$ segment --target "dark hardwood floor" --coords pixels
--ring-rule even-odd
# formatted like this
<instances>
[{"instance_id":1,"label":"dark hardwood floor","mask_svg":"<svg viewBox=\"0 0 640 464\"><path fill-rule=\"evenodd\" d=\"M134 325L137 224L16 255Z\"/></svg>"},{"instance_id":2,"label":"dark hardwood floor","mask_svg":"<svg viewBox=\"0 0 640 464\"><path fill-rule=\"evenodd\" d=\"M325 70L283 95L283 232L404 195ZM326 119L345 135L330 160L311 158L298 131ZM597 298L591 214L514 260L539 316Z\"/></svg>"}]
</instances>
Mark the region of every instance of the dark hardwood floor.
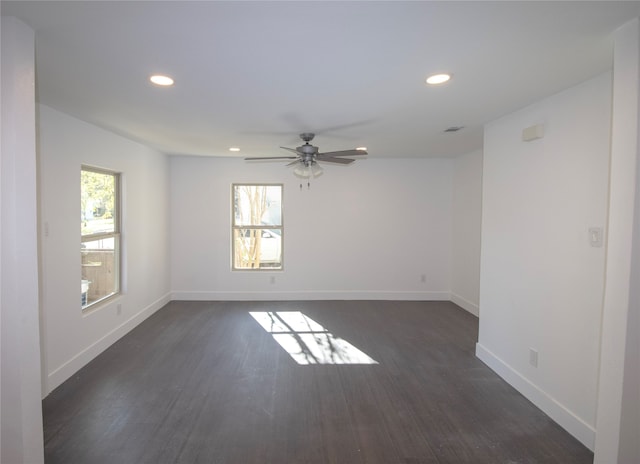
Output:
<instances>
[{"instance_id":1,"label":"dark hardwood floor","mask_svg":"<svg viewBox=\"0 0 640 464\"><path fill-rule=\"evenodd\" d=\"M70 464L183 463L233 464L364 463L378 464L459 463L532 463L557 464L592 463L593 454L480 362L474 355L478 319L448 302L319 301L313 302L172 302L137 327L49 395L43 402L46 463ZM248 312L300 312L323 327L306 330L283 318L295 334L284 335L301 344L309 333L334 348L325 361L349 359L348 349L335 338L345 340L375 360L378 364L298 364ZM298 355L312 361L323 358L309 346L301 346Z\"/></svg>"}]
</instances>

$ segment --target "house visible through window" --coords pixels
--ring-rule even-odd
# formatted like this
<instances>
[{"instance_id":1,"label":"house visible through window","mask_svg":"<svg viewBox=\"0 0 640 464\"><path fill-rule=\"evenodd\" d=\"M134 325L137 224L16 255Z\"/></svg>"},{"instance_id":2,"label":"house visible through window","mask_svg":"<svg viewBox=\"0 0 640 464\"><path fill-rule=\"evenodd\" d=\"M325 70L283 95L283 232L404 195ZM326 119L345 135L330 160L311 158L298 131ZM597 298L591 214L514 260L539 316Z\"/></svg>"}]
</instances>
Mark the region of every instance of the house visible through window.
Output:
<instances>
[{"instance_id":1,"label":"house visible through window","mask_svg":"<svg viewBox=\"0 0 640 464\"><path fill-rule=\"evenodd\" d=\"M283 257L282 185L264 184L233 184L232 189L232 269L239 270L282 269Z\"/></svg>"},{"instance_id":2,"label":"house visible through window","mask_svg":"<svg viewBox=\"0 0 640 464\"><path fill-rule=\"evenodd\" d=\"M95 168L82 167L81 175L81 304L83 309L118 293L120 286L119 278L120 274L120 231L119 190L120 178L119 174Z\"/></svg>"}]
</instances>

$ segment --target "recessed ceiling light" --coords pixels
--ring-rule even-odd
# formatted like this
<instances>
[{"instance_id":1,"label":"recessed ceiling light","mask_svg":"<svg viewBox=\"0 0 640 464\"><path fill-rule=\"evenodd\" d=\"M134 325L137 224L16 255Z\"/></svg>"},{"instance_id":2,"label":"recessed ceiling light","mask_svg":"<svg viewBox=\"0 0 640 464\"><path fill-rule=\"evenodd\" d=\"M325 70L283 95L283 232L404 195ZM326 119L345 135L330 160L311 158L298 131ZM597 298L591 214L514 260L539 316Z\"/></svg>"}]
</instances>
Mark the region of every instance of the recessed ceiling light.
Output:
<instances>
[{"instance_id":1,"label":"recessed ceiling light","mask_svg":"<svg viewBox=\"0 0 640 464\"><path fill-rule=\"evenodd\" d=\"M441 73L437 74L430 75L426 80L426 83L430 85L436 85L444 83L450 80L451 78L451 74Z\"/></svg>"},{"instance_id":2,"label":"recessed ceiling light","mask_svg":"<svg viewBox=\"0 0 640 464\"><path fill-rule=\"evenodd\" d=\"M239 152L240 150L240 148L238 147L231 147L230 146L229 151L234 152Z\"/></svg>"},{"instance_id":3,"label":"recessed ceiling light","mask_svg":"<svg viewBox=\"0 0 640 464\"><path fill-rule=\"evenodd\" d=\"M153 75L150 77L150 81L155 84L161 86L170 86L174 84L174 80L170 77L163 75Z\"/></svg>"}]
</instances>

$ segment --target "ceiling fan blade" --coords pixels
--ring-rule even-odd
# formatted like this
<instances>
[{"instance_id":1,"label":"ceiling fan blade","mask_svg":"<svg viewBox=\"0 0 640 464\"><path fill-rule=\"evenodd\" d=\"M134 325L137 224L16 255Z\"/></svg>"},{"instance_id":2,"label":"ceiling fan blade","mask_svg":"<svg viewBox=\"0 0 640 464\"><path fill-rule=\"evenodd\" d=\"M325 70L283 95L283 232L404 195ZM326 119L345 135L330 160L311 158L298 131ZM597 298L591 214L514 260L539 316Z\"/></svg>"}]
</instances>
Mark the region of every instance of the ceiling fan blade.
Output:
<instances>
[{"instance_id":1,"label":"ceiling fan blade","mask_svg":"<svg viewBox=\"0 0 640 464\"><path fill-rule=\"evenodd\" d=\"M243 159L249 161L258 160L272 160L293 159L297 159L297 157L291 156L278 156L274 157L248 157Z\"/></svg>"},{"instance_id":2,"label":"ceiling fan blade","mask_svg":"<svg viewBox=\"0 0 640 464\"><path fill-rule=\"evenodd\" d=\"M297 129L298 133L305 132L312 132L318 135L331 133L332 138L351 138L334 133L341 131L374 123L377 119L370 119L355 121L348 123L331 126L318 127L314 124L310 124L309 115L291 112L280 114L280 118L289 125L289 127Z\"/></svg>"},{"instance_id":3,"label":"ceiling fan blade","mask_svg":"<svg viewBox=\"0 0 640 464\"><path fill-rule=\"evenodd\" d=\"M302 162L298 159L295 160L287 164L286 167L294 165L300 162Z\"/></svg>"},{"instance_id":4,"label":"ceiling fan blade","mask_svg":"<svg viewBox=\"0 0 640 464\"><path fill-rule=\"evenodd\" d=\"M328 162L340 164L349 164L355 161L354 159L345 158L329 157L317 157L316 160L320 162Z\"/></svg>"},{"instance_id":5,"label":"ceiling fan blade","mask_svg":"<svg viewBox=\"0 0 640 464\"><path fill-rule=\"evenodd\" d=\"M298 154L298 151L296 149L285 147L279 147L285 150L287 150L294 153Z\"/></svg>"},{"instance_id":6,"label":"ceiling fan blade","mask_svg":"<svg viewBox=\"0 0 640 464\"><path fill-rule=\"evenodd\" d=\"M320 128L315 130L315 134L322 134L334 132L339 131L370 124L376 121L376 119L366 119L368 120L363 120L345 124ZM333 137L337 137L334 133Z\"/></svg>"},{"instance_id":7,"label":"ceiling fan blade","mask_svg":"<svg viewBox=\"0 0 640 464\"><path fill-rule=\"evenodd\" d=\"M318 156L323 156L321 157L327 156L334 157L345 156L349 156L368 155L367 151L363 150L351 149L352 150L348 150L336 151L330 152L318 153Z\"/></svg>"}]
</instances>

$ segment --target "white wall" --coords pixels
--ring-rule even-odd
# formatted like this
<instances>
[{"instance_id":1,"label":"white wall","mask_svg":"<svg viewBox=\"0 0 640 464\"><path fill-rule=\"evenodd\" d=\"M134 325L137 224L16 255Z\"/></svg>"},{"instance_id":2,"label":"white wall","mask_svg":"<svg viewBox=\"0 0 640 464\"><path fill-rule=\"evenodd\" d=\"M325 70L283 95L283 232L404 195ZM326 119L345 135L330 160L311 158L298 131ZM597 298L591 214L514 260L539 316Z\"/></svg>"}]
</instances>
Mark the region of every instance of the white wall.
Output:
<instances>
[{"instance_id":1,"label":"white wall","mask_svg":"<svg viewBox=\"0 0 640 464\"><path fill-rule=\"evenodd\" d=\"M638 284L640 231L637 225L634 233L634 209L637 213L640 201L637 183L639 148L638 141L640 88L640 27L637 19L617 29L614 35L615 39L610 191L609 198L609 238L607 248L606 282L602 322L601 367L598 398L597 437L594 462L603 464L640 462L640 382L638 378L640 367L638 314L640 293Z\"/></svg>"},{"instance_id":2,"label":"white wall","mask_svg":"<svg viewBox=\"0 0 640 464\"><path fill-rule=\"evenodd\" d=\"M483 186L479 340L476 354L486 363L588 447L594 448L600 329L604 280L605 248L590 247L589 228L606 226L611 106L611 74L605 74L488 124L485 129ZM545 125L544 138L530 142L521 142L522 129L540 123ZM529 363L530 347L539 353L538 368Z\"/></svg>"},{"instance_id":3,"label":"white wall","mask_svg":"<svg viewBox=\"0 0 640 464\"><path fill-rule=\"evenodd\" d=\"M1 372L0 391L1 405L0 461L4 463L40 463L44 461L42 424L38 294L37 223L35 108L34 35L31 29L15 18L2 17L1 25L1 100L1 136L0 181L1 265L0 308Z\"/></svg>"},{"instance_id":4,"label":"white wall","mask_svg":"<svg viewBox=\"0 0 640 464\"><path fill-rule=\"evenodd\" d=\"M349 166L325 166L325 173L307 189L283 163L246 162L241 159L218 159L191 157L171 157L171 185L172 289L174 299L450 299L452 161L438 159L404 160L363 159ZM230 250L231 186L232 182L284 182L284 270L264 272L231 272L230 267Z\"/></svg>"},{"instance_id":5,"label":"white wall","mask_svg":"<svg viewBox=\"0 0 640 464\"><path fill-rule=\"evenodd\" d=\"M640 417L640 286L631 287L629 310L627 321L627 326L625 360L623 378L623 389L621 397L621 412L618 463L627 463L640 462ZM636 221L634 226L633 263L631 282L640 282L640 184L635 194L635 213ZM636 178L640 178L640 163L637 164Z\"/></svg>"},{"instance_id":6,"label":"white wall","mask_svg":"<svg viewBox=\"0 0 640 464\"><path fill-rule=\"evenodd\" d=\"M41 104L39 108L39 147L42 295L44 358L46 380L45 395L145 318L169 301L169 237L168 210L169 186L168 159L165 155L76 119ZM123 258L122 295L83 315L80 298L80 231L79 216L80 194L80 172L82 164L106 168L122 173L122 230Z\"/></svg>"},{"instance_id":7,"label":"white wall","mask_svg":"<svg viewBox=\"0 0 640 464\"><path fill-rule=\"evenodd\" d=\"M478 317L479 311L480 250L481 240L482 185L482 151L480 150L458 157L454 161L453 187L452 270L451 297L452 301Z\"/></svg>"}]
</instances>

